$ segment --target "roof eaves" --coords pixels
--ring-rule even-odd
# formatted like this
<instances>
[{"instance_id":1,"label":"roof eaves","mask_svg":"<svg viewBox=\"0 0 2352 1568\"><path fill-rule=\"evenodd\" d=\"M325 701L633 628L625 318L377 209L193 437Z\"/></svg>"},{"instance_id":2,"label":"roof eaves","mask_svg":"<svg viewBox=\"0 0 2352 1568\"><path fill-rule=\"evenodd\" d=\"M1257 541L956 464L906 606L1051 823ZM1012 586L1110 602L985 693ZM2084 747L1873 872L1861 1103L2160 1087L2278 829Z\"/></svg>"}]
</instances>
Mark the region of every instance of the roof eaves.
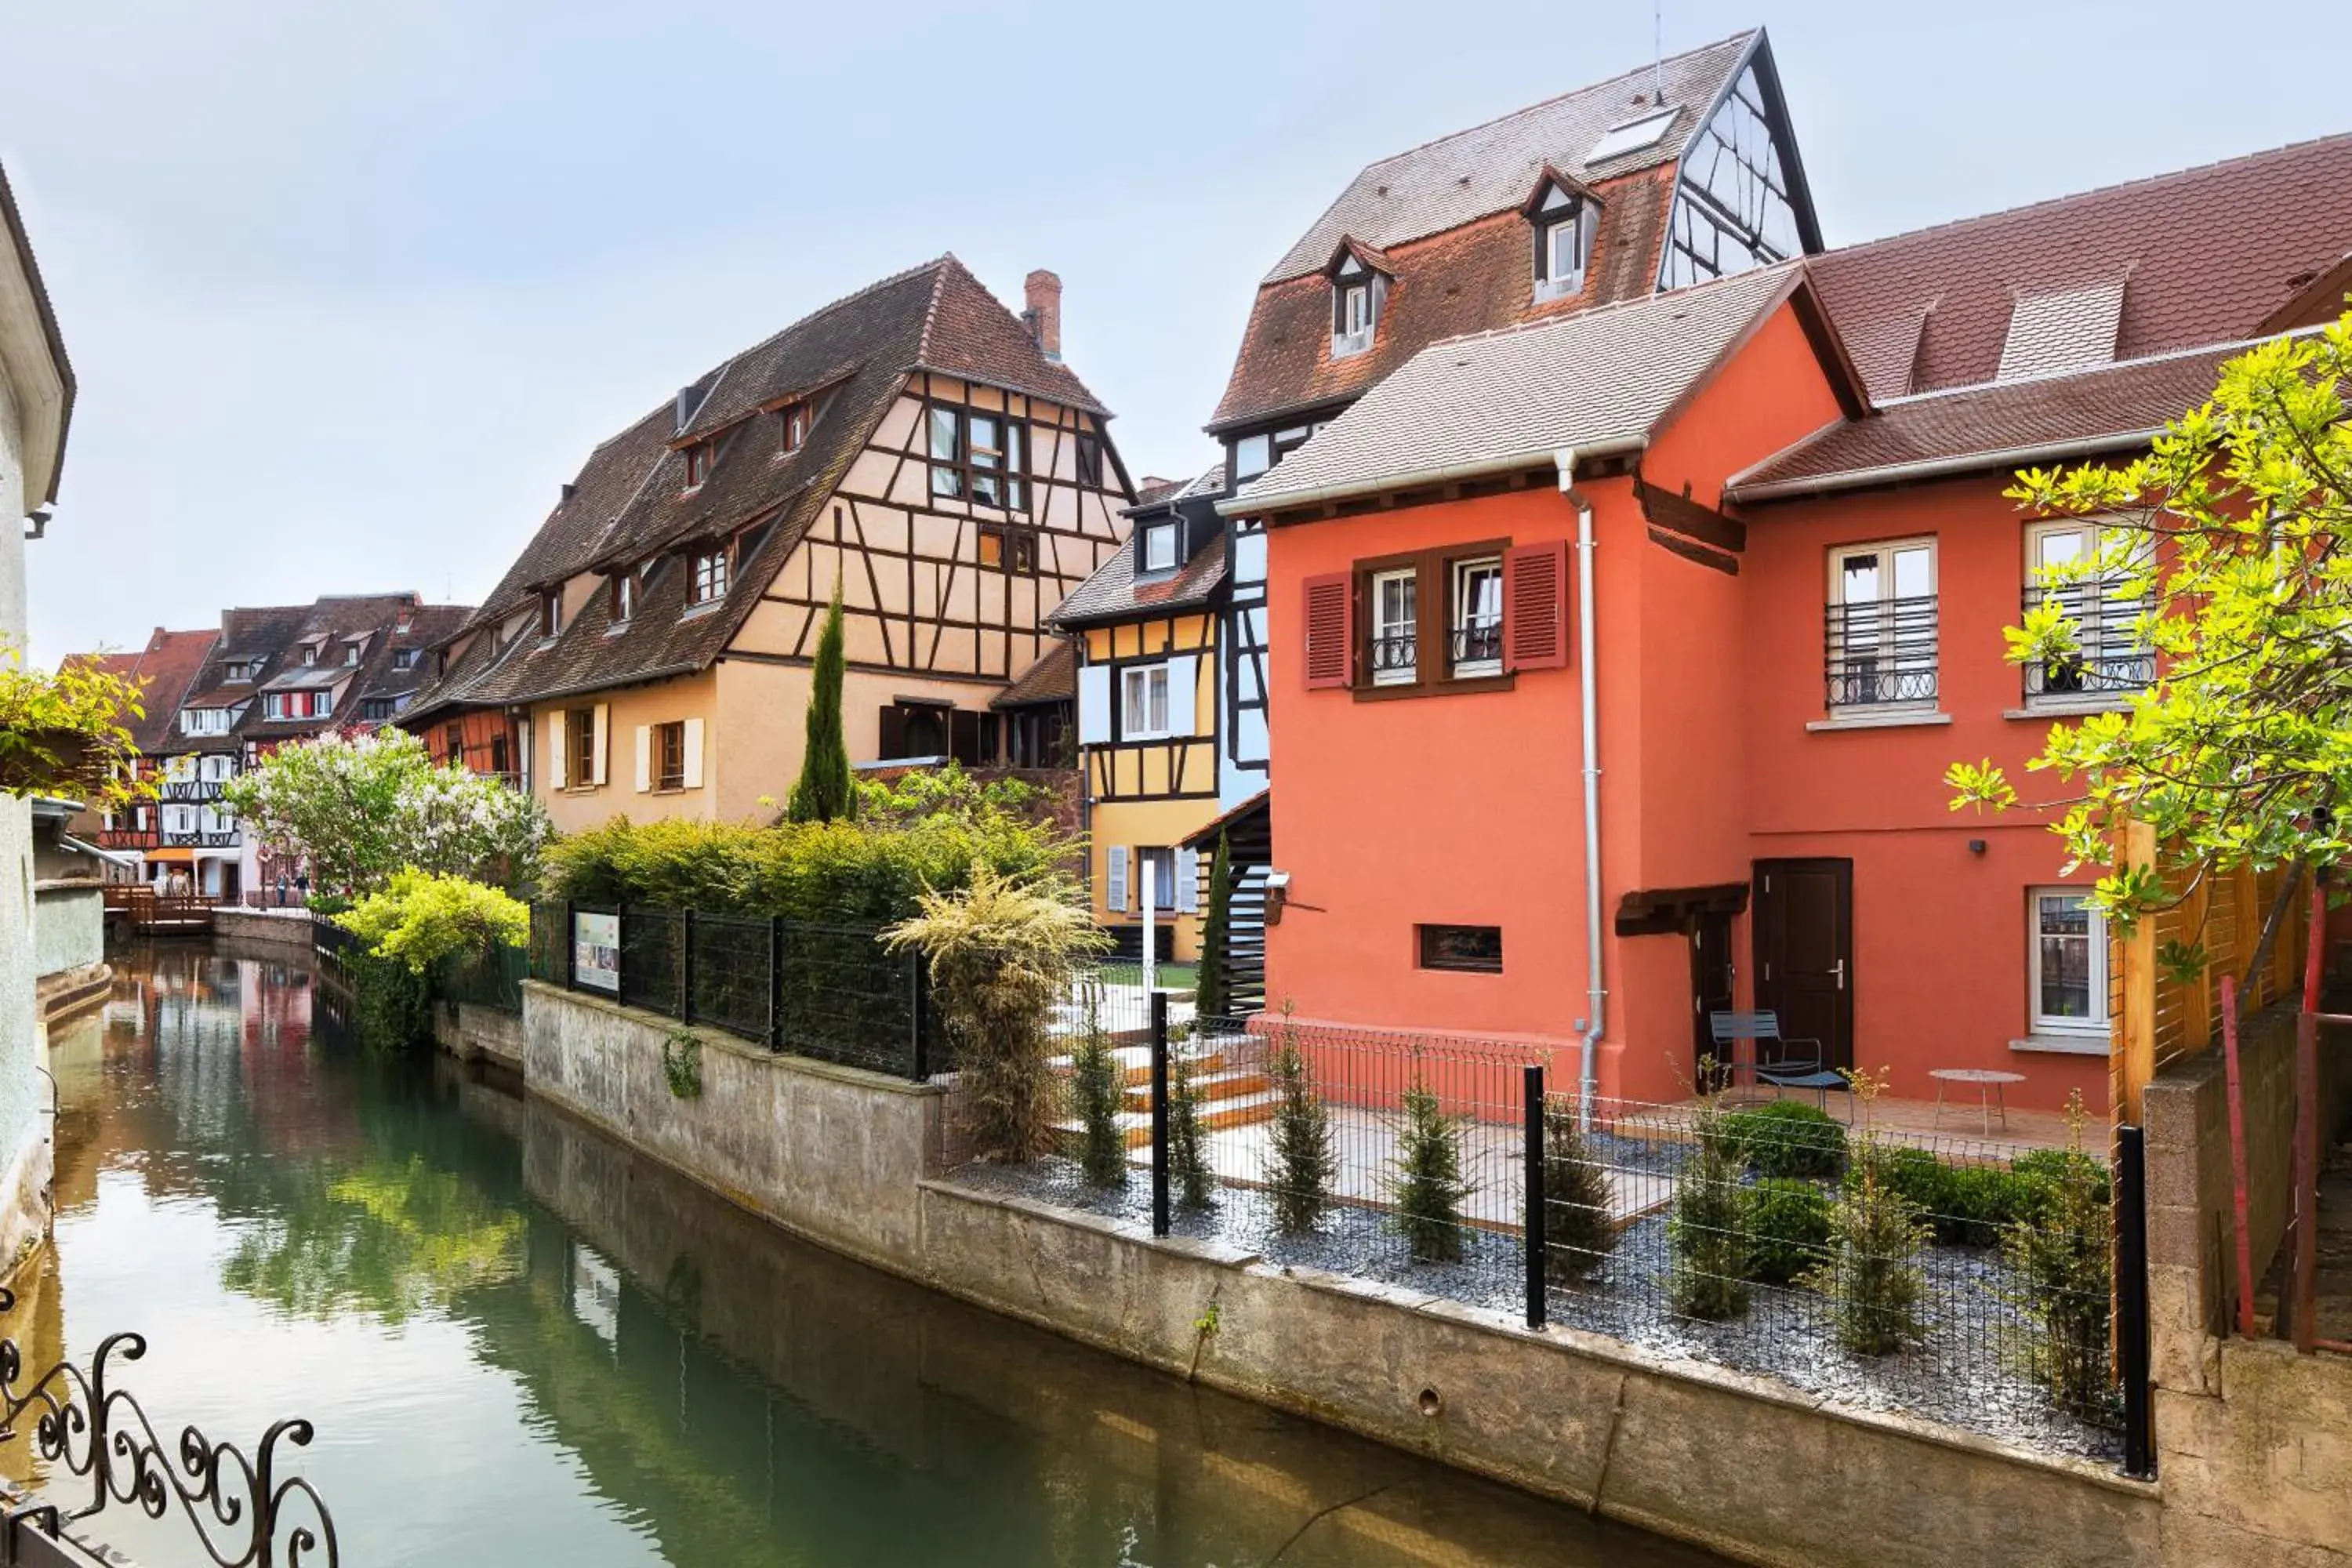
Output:
<instances>
[{"instance_id":1,"label":"roof eaves","mask_svg":"<svg viewBox=\"0 0 2352 1568\"><path fill-rule=\"evenodd\" d=\"M30 292L41 329L60 381L58 439L42 500L46 505L57 500L78 385L55 310L4 168L0 168L0 225L5 227Z\"/></svg>"},{"instance_id":2,"label":"roof eaves","mask_svg":"<svg viewBox=\"0 0 2352 1568\"><path fill-rule=\"evenodd\" d=\"M1742 485L1734 480L1726 483L1723 493L1727 500L1742 503L1829 493L1948 477L2032 462L2048 462L2148 446L2165 432L2163 426L2139 430L2111 432L2058 441L2031 444ZM1814 432L1799 447L1819 439L1824 432Z\"/></svg>"}]
</instances>

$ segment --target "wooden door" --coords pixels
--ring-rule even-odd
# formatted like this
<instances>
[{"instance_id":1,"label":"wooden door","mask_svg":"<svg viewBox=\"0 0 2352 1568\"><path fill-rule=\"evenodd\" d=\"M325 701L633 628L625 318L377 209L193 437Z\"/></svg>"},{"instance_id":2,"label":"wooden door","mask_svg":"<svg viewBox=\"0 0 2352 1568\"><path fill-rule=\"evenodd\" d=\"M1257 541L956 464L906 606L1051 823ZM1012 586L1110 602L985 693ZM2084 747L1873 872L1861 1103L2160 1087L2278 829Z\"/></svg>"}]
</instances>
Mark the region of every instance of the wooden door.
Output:
<instances>
[{"instance_id":1,"label":"wooden door","mask_svg":"<svg viewBox=\"0 0 2352 1568\"><path fill-rule=\"evenodd\" d=\"M1703 1069L1697 1065L1714 1058L1719 1068L1727 1065L1728 1047L1717 1047L1712 1037L1710 1014L1735 1009L1735 966L1732 956L1732 915L1725 911L1702 911L1692 916L1689 936L1691 964L1695 1073Z\"/></svg>"},{"instance_id":2,"label":"wooden door","mask_svg":"<svg viewBox=\"0 0 2352 1568\"><path fill-rule=\"evenodd\" d=\"M1853 1068L1852 861L1843 858L1765 859L1755 863L1754 958L1756 1006L1777 1013L1784 1038L1821 1041L1826 1065L1836 1069Z\"/></svg>"}]
</instances>

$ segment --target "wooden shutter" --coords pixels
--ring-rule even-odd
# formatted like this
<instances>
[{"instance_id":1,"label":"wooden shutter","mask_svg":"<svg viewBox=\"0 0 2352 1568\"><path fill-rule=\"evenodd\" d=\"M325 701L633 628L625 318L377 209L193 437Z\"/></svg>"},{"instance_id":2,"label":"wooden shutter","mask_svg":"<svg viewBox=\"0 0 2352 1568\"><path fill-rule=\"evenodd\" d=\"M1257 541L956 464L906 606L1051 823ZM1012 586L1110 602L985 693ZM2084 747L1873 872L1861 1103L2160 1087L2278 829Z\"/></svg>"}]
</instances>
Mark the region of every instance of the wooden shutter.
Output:
<instances>
[{"instance_id":1,"label":"wooden shutter","mask_svg":"<svg viewBox=\"0 0 2352 1568\"><path fill-rule=\"evenodd\" d=\"M609 704L598 703L593 710L592 764L593 777L589 782L597 786L603 786L608 782L610 726Z\"/></svg>"},{"instance_id":2,"label":"wooden shutter","mask_svg":"<svg viewBox=\"0 0 2352 1568\"><path fill-rule=\"evenodd\" d=\"M1175 854L1175 909L1178 913L1196 913L1199 910L1200 856L1198 850L1180 847Z\"/></svg>"},{"instance_id":3,"label":"wooden shutter","mask_svg":"<svg viewBox=\"0 0 2352 1568\"><path fill-rule=\"evenodd\" d=\"M1105 905L1108 910L1123 912L1128 909L1129 850L1126 846L1111 846L1107 849Z\"/></svg>"},{"instance_id":4,"label":"wooden shutter","mask_svg":"<svg viewBox=\"0 0 2352 1568\"><path fill-rule=\"evenodd\" d=\"M683 788L695 789L702 787L704 766L703 759L705 722L701 718L688 718L683 723Z\"/></svg>"},{"instance_id":5,"label":"wooden shutter","mask_svg":"<svg viewBox=\"0 0 2352 1568\"><path fill-rule=\"evenodd\" d=\"M639 793L648 793L652 786L652 731L650 726L639 725L635 730L635 791Z\"/></svg>"},{"instance_id":6,"label":"wooden shutter","mask_svg":"<svg viewBox=\"0 0 2352 1568\"><path fill-rule=\"evenodd\" d=\"M1310 577L1305 580L1305 658L1306 687L1310 689L1345 688L1352 685L1356 637L1356 622L1352 574L1342 573Z\"/></svg>"},{"instance_id":7,"label":"wooden shutter","mask_svg":"<svg viewBox=\"0 0 2352 1568\"><path fill-rule=\"evenodd\" d=\"M1505 660L1507 669L1560 668L1569 665L1568 543L1563 540L1515 547L1505 552L1503 589Z\"/></svg>"},{"instance_id":8,"label":"wooden shutter","mask_svg":"<svg viewBox=\"0 0 2352 1568\"><path fill-rule=\"evenodd\" d=\"M1078 671L1077 694L1078 739L1081 744L1108 744L1111 739L1111 669L1106 666L1086 666Z\"/></svg>"},{"instance_id":9,"label":"wooden shutter","mask_svg":"<svg viewBox=\"0 0 2352 1568\"><path fill-rule=\"evenodd\" d=\"M1193 736L1203 732L1200 721L1200 700L1198 689L1198 670L1201 661L1197 655L1179 655L1167 660L1169 723L1168 733L1173 736Z\"/></svg>"},{"instance_id":10,"label":"wooden shutter","mask_svg":"<svg viewBox=\"0 0 2352 1568\"><path fill-rule=\"evenodd\" d=\"M566 744L566 722L564 710L558 710L549 713L547 721L549 763L546 771L550 788L560 791L567 787L568 753Z\"/></svg>"}]
</instances>

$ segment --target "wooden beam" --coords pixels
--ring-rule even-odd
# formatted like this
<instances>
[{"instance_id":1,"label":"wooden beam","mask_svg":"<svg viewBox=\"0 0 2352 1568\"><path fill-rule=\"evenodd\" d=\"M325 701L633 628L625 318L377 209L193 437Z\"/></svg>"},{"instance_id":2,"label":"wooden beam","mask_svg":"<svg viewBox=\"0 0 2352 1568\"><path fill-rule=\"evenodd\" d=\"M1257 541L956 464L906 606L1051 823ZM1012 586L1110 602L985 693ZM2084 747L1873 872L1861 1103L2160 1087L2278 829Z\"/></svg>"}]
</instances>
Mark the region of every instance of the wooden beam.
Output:
<instances>
[{"instance_id":1,"label":"wooden beam","mask_svg":"<svg viewBox=\"0 0 2352 1568\"><path fill-rule=\"evenodd\" d=\"M1738 563L1736 556L1720 552L1698 542L1653 526L1647 530L1649 541L1688 561L1730 575L1738 574Z\"/></svg>"},{"instance_id":2,"label":"wooden beam","mask_svg":"<svg viewBox=\"0 0 2352 1568\"><path fill-rule=\"evenodd\" d=\"M1688 497L1648 484L1637 472L1633 486L1646 520L1652 524L1732 553L1743 552L1747 542L1745 524Z\"/></svg>"}]
</instances>

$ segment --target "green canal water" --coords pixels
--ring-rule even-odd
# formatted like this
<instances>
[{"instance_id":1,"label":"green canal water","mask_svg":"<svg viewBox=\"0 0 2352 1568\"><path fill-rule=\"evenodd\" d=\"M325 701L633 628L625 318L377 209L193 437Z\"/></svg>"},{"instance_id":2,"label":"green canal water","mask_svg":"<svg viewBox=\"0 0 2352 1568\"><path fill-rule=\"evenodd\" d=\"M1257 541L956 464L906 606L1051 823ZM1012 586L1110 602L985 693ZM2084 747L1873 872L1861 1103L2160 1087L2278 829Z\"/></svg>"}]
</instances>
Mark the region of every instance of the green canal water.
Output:
<instances>
[{"instance_id":1,"label":"green canal water","mask_svg":"<svg viewBox=\"0 0 2352 1568\"><path fill-rule=\"evenodd\" d=\"M320 1436L298 1458L333 1506L345 1563L603 1568L606 1565L950 1564L962 1568L1249 1568L1254 1565L1542 1564L1571 1568L1695 1568L1716 1560L1063 1342L802 1245L536 1101L437 1059L384 1060L342 1041L306 964L164 946L121 953L111 1002L52 1038L58 1089L57 1246L16 1316L29 1357L89 1356L104 1333L136 1328L152 1345L128 1378L163 1431L187 1422L248 1443L280 1415L308 1415ZM116 1506L101 1533L153 1568L203 1560L182 1523L152 1524Z\"/></svg>"}]
</instances>

